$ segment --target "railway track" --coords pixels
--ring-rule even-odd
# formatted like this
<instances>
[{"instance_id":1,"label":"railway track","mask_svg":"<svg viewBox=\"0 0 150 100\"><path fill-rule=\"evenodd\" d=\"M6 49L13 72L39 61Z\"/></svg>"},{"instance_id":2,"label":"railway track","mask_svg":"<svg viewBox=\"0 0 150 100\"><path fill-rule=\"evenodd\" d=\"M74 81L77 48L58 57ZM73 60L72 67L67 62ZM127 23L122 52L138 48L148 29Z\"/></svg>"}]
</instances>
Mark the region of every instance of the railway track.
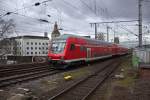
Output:
<instances>
[{"instance_id":1,"label":"railway track","mask_svg":"<svg viewBox=\"0 0 150 100\"><path fill-rule=\"evenodd\" d=\"M102 84L116 69L120 63L120 60L117 60L115 63L114 61L112 62L107 64L99 69L97 69L97 71L90 75L76 82L70 86L69 86L61 91L50 98L47 100L85 100L95 91L98 86L102 85Z\"/></svg>"},{"instance_id":2,"label":"railway track","mask_svg":"<svg viewBox=\"0 0 150 100\"><path fill-rule=\"evenodd\" d=\"M25 67L38 66L48 65L46 64L48 63L30 63L26 64L20 64L6 65L0 65L0 70L10 70L21 69Z\"/></svg>"},{"instance_id":3,"label":"railway track","mask_svg":"<svg viewBox=\"0 0 150 100\"><path fill-rule=\"evenodd\" d=\"M40 78L46 76L55 74L60 72L60 70L57 70L49 68L49 67L50 66L41 64L37 65L39 64L33 65L35 64L29 64L28 67L25 63L25 65L22 65L10 67L11 66L7 67L8 66L4 67L1 67L0 72L0 88L6 87L10 85L22 82L28 81L36 78Z\"/></svg>"},{"instance_id":4,"label":"railway track","mask_svg":"<svg viewBox=\"0 0 150 100\"><path fill-rule=\"evenodd\" d=\"M25 66L23 66L19 68L20 67L14 68L9 68L0 70L0 77L7 77L5 76L9 77L8 76L16 75L24 73L30 73L28 72L33 71L31 72L41 70L48 69L49 66L48 65L42 66L38 65L40 66L36 66L32 65L31 67L31 65L27 67Z\"/></svg>"},{"instance_id":5,"label":"railway track","mask_svg":"<svg viewBox=\"0 0 150 100\"><path fill-rule=\"evenodd\" d=\"M11 85L19 83L28 81L38 78L44 77L46 76L55 74L60 73L65 71L53 69L48 66L48 65L40 63L41 64L26 64L14 66L0 66L0 88L6 87Z\"/></svg>"}]
</instances>

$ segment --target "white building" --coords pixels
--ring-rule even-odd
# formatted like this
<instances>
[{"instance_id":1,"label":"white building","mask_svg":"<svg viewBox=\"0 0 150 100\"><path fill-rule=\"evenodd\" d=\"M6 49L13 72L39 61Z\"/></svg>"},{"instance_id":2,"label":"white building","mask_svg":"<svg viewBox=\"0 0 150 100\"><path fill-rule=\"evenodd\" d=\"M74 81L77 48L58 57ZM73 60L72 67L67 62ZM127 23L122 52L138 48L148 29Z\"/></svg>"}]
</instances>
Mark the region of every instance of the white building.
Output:
<instances>
[{"instance_id":1,"label":"white building","mask_svg":"<svg viewBox=\"0 0 150 100\"><path fill-rule=\"evenodd\" d=\"M49 37L48 39L48 37L36 36L20 36L16 37L13 37L16 42L17 46L15 47L17 48L16 51L16 56L47 56L48 52Z\"/></svg>"}]
</instances>

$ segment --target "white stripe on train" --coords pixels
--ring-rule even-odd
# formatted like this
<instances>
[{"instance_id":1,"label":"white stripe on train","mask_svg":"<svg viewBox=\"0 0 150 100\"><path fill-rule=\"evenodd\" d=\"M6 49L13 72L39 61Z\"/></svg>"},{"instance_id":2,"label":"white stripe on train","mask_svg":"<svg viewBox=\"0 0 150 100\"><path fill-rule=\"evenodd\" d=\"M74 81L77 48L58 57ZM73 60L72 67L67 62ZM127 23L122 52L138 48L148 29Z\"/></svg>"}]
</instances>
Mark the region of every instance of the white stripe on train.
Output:
<instances>
[{"instance_id":1,"label":"white stripe on train","mask_svg":"<svg viewBox=\"0 0 150 100\"><path fill-rule=\"evenodd\" d=\"M82 58L69 60L65 60L63 61L67 63L71 62L82 61L80 60L89 61L98 60L99 59L112 57L112 55L109 55L105 56L98 57L90 58Z\"/></svg>"}]
</instances>

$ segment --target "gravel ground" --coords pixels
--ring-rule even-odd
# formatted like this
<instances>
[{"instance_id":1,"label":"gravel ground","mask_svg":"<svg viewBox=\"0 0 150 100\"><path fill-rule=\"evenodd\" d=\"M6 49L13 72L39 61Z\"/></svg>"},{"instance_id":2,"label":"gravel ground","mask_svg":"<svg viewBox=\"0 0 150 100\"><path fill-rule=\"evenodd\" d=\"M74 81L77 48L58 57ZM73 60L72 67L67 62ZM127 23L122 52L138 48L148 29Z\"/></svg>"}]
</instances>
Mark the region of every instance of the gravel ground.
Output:
<instances>
[{"instance_id":1,"label":"gravel ground","mask_svg":"<svg viewBox=\"0 0 150 100\"><path fill-rule=\"evenodd\" d=\"M143 79L138 79L140 80L137 80L133 90L133 97L134 95L133 99L136 100L150 100L150 79L145 79L147 80Z\"/></svg>"},{"instance_id":2,"label":"gravel ground","mask_svg":"<svg viewBox=\"0 0 150 100\"><path fill-rule=\"evenodd\" d=\"M104 91L105 94L100 97L103 97L102 100L150 100L150 79L147 78L147 79L139 77L137 77L138 75L138 71L133 68L131 63L131 59L130 58L126 60L124 60L124 62L120 67L120 69L115 73L118 74L120 73L124 75L124 78L122 79L118 79L114 78L110 79L111 80L104 84L107 84L103 86L106 87L100 92ZM101 100L100 99L95 99L97 98L93 99L89 99L92 100ZM124 71L122 71L120 70L124 69ZM105 88L106 89L108 90L106 92ZM109 82L111 83L108 83Z\"/></svg>"},{"instance_id":3,"label":"gravel ground","mask_svg":"<svg viewBox=\"0 0 150 100\"><path fill-rule=\"evenodd\" d=\"M91 73L92 68L90 64L89 66L84 67L71 70L68 71L63 73L56 74L51 76L45 77L35 80L20 84L15 85L8 87L3 90L0 90L0 100L6 100L13 97L17 94L22 94L28 96L26 97L30 96L39 98L43 98L43 95L45 95L45 93L49 93L50 91L54 90L61 85L65 83L65 85L66 85L70 84L76 80L84 77ZM64 77L68 75L71 75L72 77L72 79L70 80L64 80ZM18 99L17 100L23 100L25 99L20 99L20 97L21 96L17 96ZM16 99L9 99L11 100L15 100ZM32 100L31 98L30 100Z\"/></svg>"},{"instance_id":4,"label":"gravel ground","mask_svg":"<svg viewBox=\"0 0 150 100\"><path fill-rule=\"evenodd\" d=\"M127 62L131 60L129 58L125 59L127 58L123 59L123 61L116 71L113 73L112 74L108 80L101 86L97 88L97 90L87 99L90 100L133 100L133 96L131 94L131 89L125 86L126 87L119 85L121 84L116 84L116 80L118 82L119 79L119 82L125 79L115 78L115 75L119 75L123 73L127 73L123 71L125 71L129 68L126 69L125 67L130 65L130 62ZM132 71L131 70L129 71L128 69L128 75L130 76L134 75ZM129 84L131 83L130 81ZM126 85L128 85L127 83Z\"/></svg>"},{"instance_id":5,"label":"gravel ground","mask_svg":"<svg viewBox=\"0 0 150 100\"><path fill-rule=\"evenodd\" d=\"M131 59L129 58L128 60L128 58L124 60L124 61L120 66L116 72L110 77L110 79L105 82L102 87L98 88L97 91L95 91L94 95L89 98L89 100L150 100L150 80L146 79L139 79L135 78L136 71L130 67L131 65ZM60 92L60 85L62 89L71 84L77 80L84 77L88 75L92 72L93 68L92 65L90 65L86 67L79 68L62 73L42 78L24 83L15 85L4 89L5 90L0 90L0 100L28 100L26 99L9 99L15 96L17 94L23 94L27 96L31 96L35 98L34 99L27 99L30 100L47 100L51 95L55 94L59 89ZM114 75L117 75L122 74L122 72L125 78L121 79L118 79L114 78ZM64 76L68 76L69 75L73 77L69 80L64 80ZM21 96L17 97L20 98L20 97ZM37 96L38 99L36 99Z\"/></svg>"}]
</instances>

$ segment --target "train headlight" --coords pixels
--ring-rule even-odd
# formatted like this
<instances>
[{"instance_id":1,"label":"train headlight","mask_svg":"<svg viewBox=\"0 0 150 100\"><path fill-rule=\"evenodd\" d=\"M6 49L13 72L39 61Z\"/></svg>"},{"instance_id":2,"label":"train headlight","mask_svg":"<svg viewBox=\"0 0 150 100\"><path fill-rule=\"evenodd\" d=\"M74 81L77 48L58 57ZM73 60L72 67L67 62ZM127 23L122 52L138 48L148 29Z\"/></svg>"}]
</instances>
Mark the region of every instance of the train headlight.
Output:
<instances>
[{"instance_id":1,"label":"train headlight","mask_svg":"<svg viewBox=\"0 0 150 100\"><path fill-rule=\"evenodd\" d=\"M64 58L65 57L61 56L61 60L64 60Z\"/></svg>"},{"instance_id":2,"label":"train headlight","mask_svg":"<svg viewBox=\"0 0 150 100\"><path fill-rule=\"evenodd\" d=\"M51 60L51 57L48 57L49 60Z\"/></svg>"}]
</instances>

